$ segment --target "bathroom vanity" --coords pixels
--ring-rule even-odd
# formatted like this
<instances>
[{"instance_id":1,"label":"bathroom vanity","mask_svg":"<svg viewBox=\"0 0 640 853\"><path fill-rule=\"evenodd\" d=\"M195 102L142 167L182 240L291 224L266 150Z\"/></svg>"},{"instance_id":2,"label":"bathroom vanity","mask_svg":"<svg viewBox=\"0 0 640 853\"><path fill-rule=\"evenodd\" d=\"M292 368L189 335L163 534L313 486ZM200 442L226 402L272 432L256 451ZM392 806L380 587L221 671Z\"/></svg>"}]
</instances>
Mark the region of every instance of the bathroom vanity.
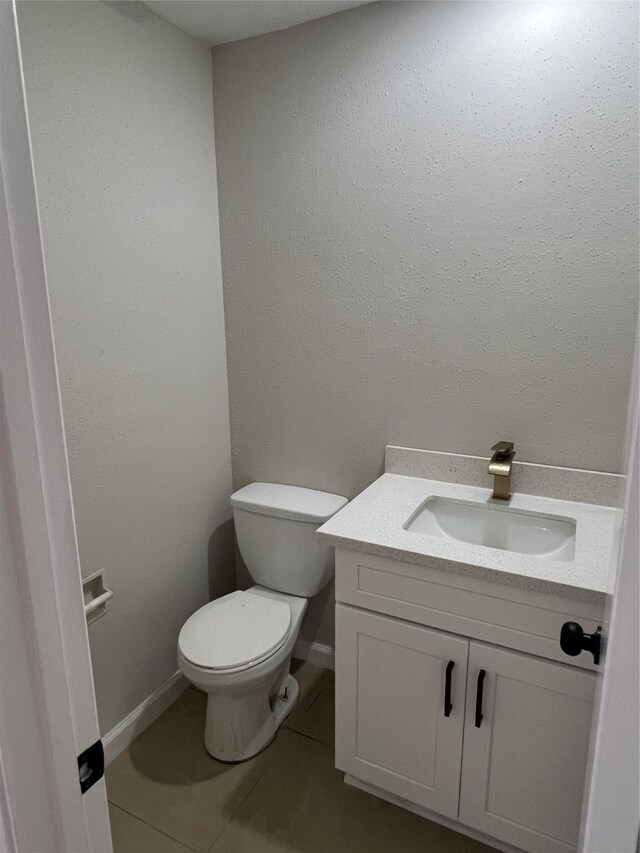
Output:
<instances>
[{"instance_id":1,"label":"bathroom vanity","mask_svg":"<svg viewBox=\"0 0 640 853\"><path fill-rule=\"evenodd\" d=\"M586 647L601 623L621 515L616 508L620 476L515 463L513 496L507 505L492 500L486 459L387 447L386 473L319 529L319 535L336 546L336 766L345 773L345 781L503 849L561 853L577 846L599 655L576 648L583 632ZM573 654L565 654L558 639L566 622L564 644Z\"/></svg>"}]
</instances>

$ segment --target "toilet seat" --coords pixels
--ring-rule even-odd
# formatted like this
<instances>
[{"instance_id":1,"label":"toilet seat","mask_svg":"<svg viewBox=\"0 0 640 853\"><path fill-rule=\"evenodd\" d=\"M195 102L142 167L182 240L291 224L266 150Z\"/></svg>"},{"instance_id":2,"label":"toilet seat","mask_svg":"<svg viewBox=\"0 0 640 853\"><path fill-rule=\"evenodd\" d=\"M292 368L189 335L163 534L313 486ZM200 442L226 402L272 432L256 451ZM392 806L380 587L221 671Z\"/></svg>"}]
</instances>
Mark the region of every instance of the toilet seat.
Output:
<instances>
[{"instance_id":1,"label":"toilet seat","mask_svg":"<svg viewBox=\"0 0 640 853\"><path fill-rule=\"evenodd\" d=\"M198 610L185 623L179 635L178 646L181 654L193 665L203 669L220 671L246 669L263 661L275 653L285 643L291 623L291 608L286 601L242 591L238 591L211 602Z\"/></svg>"}]
</instances>

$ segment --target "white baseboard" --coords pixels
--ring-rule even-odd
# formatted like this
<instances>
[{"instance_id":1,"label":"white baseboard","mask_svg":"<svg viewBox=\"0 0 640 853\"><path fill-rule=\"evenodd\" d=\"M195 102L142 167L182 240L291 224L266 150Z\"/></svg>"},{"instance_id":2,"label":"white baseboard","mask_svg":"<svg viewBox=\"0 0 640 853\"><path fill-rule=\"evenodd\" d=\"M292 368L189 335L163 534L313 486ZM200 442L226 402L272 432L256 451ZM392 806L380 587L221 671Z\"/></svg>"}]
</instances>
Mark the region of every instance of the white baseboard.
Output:
<instances>
[{"instance_id":1,"label":"white baseboard","mask_svg":"<svg viewBox=\"0 0 640 853\"><path fill-rule=\"evenodd\" d=\"M140 734L166 710L184 691L190 685L179 669L162 685L142 702L110 731L102 738L106 765L112 761Z\"/></svg>"},{"instance_id":2,"label":"white baseboard","mask_svg":"<svg viewBox=\"0 0 640 853\"><path fill-rule=\"evenodd\" d=\"M144 700L127 716L102 738L106 765L112 761L140 734L168 708L189 685L187 679L178 670L159 688ZM327 645L298 639L294 648L294 657L306 660L323 668L335 670L334 649Z\"/></svg>"},{"instance_id":3,"label":"white baseboard","mask_svg":"<svg viewBox=\"0 0 640 853\"><path fill-rule=\"evenodd\" d=\"M293 656L299 659L305 660L318 666L326 669L335 670L335 651L333 647L325 644L298 639L294 648Z\"/></svg>"}]
</instances>

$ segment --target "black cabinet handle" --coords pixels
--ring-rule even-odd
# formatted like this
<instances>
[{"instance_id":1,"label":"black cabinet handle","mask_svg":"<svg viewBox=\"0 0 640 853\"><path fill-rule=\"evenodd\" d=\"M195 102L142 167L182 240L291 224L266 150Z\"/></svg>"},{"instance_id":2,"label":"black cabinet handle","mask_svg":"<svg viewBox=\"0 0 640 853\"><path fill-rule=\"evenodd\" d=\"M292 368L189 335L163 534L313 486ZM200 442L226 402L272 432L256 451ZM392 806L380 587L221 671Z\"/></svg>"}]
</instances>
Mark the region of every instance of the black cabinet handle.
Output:
<instances>
[{"instance_id":1,"label":"black cabinet handle","mask_svg":"<svg viewBox=\"0 0 640 853\"><path fill-rule=\"evenodd\" d=\"M444 705L444 716L449 717L452 709L451 696L451 689L452 671L454 667L454 661L449 661L446 668L445 692Z\"/></svg>"},{"instance_id":2,"label":"black cabinet handle","mask_svg":"<svg viewBox=\"0 0 640 853\"><path fill-rule=\"evenodd\" d=\"M483 689L486 673L485 669L481 669L478 675L477 684L475 718L475 727L480 728L483 717L482 711L483 697Z\"/></svg>"},{"instance_id":3,"label":"black cabinet handle","mask_svg":"<svg viewBox=\"0 0 640 853\"><path fill-rule=\"evenodd\" d=\"M560 645L563 652L570 656L577 656L584 650L590 652L593 656L594 664L599 665L600 660L601 640L602 633L601 626L598 626L596 630L593 634L586 634L581 625L575 622L565 622L562 627L560 637Z\"/></svg>"}]
</instances>

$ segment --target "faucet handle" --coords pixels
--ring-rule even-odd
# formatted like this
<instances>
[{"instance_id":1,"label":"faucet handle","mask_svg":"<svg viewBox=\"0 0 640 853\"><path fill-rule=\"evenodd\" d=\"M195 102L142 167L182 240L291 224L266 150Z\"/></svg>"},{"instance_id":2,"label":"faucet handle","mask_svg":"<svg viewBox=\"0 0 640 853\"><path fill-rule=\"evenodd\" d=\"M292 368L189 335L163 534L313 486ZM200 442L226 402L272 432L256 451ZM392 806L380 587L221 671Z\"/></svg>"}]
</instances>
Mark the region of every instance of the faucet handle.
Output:
<instances>
[{"instance_id":1,"label":"faucet handle","mask_svg":"<svg viewBox=\"0 0 640 853\"><path fill-rule=\"evenodd\" d=\"M490 449L495 452L498 457L500 457L514 454L514 443L512 442L499 441Z\"/></svg>"}]
</instances>

